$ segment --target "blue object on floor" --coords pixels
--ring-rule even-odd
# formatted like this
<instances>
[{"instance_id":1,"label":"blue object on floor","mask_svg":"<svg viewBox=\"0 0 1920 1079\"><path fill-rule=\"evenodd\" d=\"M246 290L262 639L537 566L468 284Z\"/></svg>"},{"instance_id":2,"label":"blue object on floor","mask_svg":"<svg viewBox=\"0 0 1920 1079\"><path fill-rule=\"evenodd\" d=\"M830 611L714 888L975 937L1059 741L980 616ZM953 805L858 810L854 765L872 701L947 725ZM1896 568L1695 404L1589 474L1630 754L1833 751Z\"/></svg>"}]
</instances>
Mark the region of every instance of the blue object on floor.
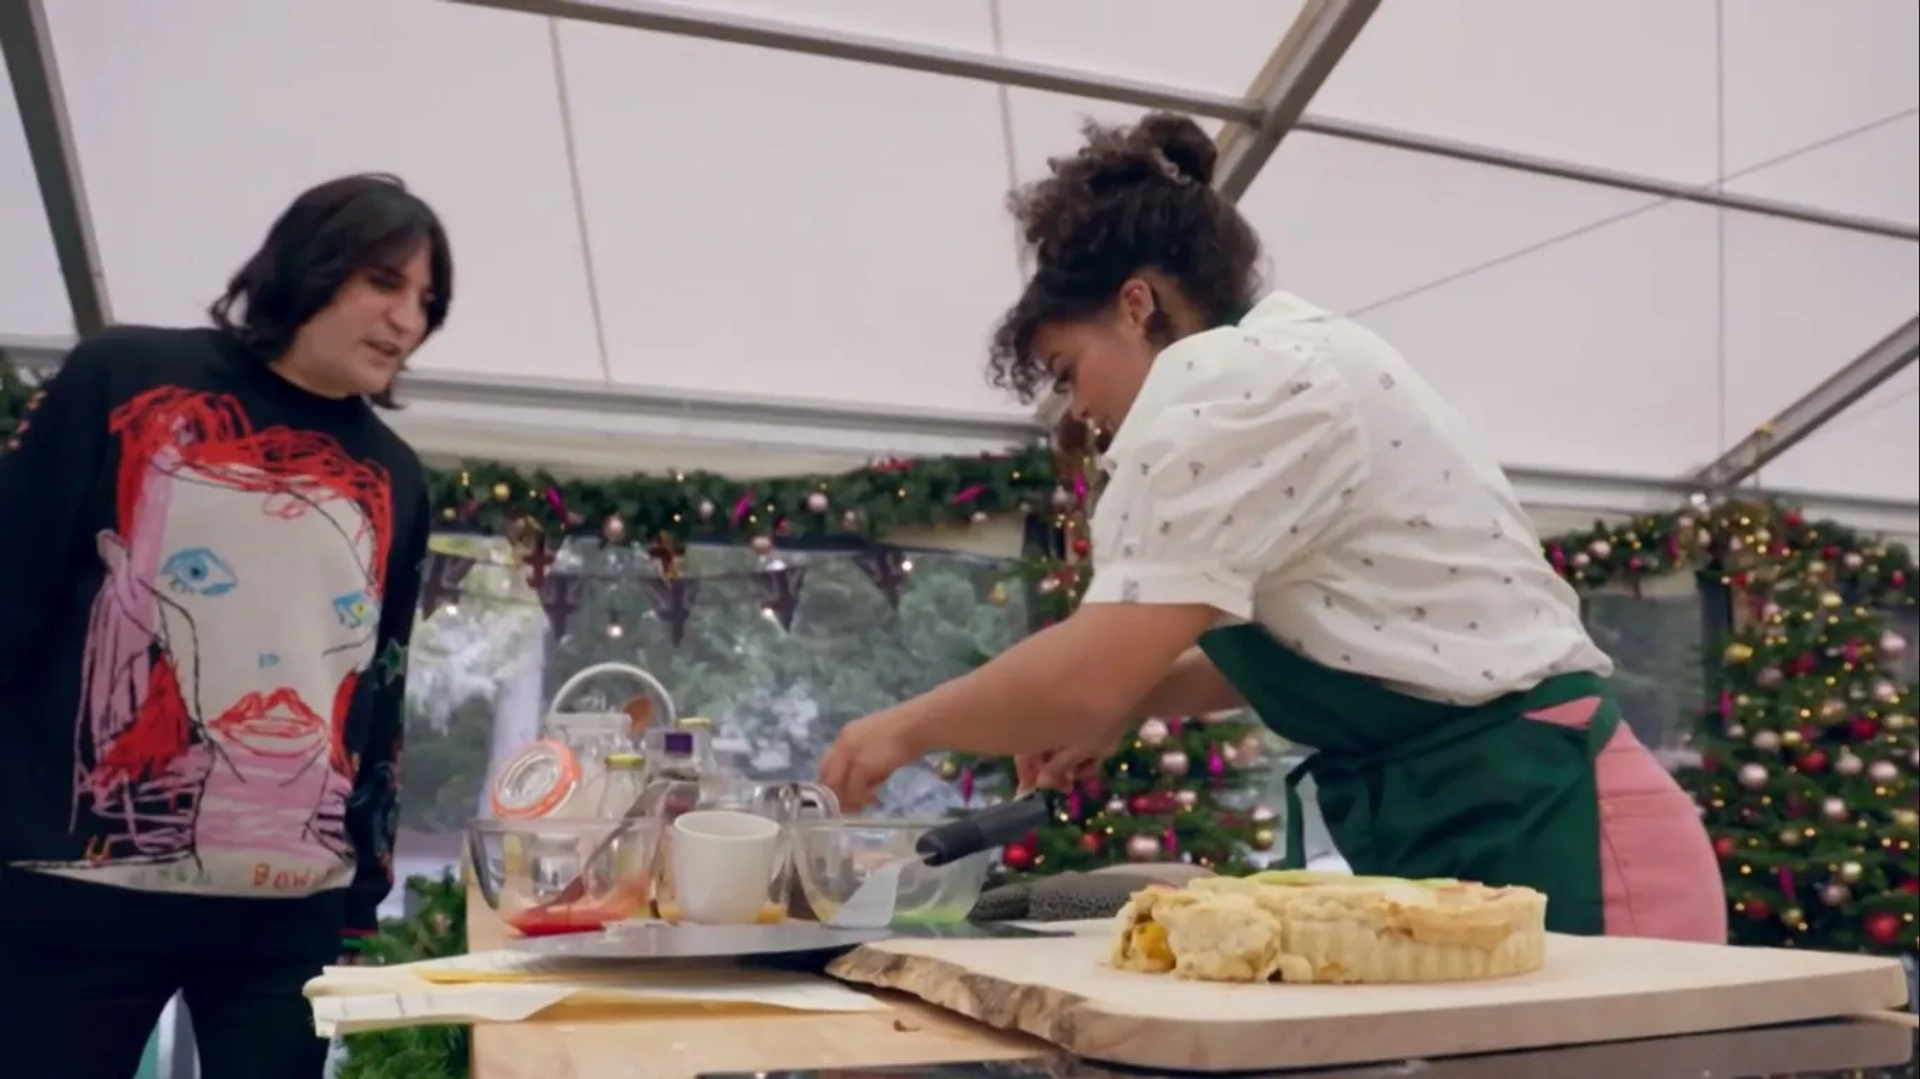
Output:
<instances>
[{"instance_id":1,"label":"blue object on floor","mask_svg":"<svg viewBox=\"0 0 1920 1079\"><path fill-rule=\"evenodd\" d=\"M136 1073L136 1079L159 1079L159 1031L157 1026L146 1046Z\"/></svg>"}]
</instances>

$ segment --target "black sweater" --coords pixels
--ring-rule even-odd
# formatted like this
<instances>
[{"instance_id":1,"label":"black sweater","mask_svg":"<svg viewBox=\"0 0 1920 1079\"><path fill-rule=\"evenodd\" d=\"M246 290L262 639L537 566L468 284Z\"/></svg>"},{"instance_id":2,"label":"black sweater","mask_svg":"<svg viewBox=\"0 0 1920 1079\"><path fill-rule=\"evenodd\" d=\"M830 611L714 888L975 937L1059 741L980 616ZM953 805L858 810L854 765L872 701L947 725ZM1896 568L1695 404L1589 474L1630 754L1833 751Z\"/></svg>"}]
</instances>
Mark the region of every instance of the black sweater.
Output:
<instances>
[{"instance_id":1,"label":"black sweater","mask_svg":"<svg viewBox=\"0 0 1920 1079\"><path fill-rule=\"evenodd\" d=\"M431 521L420 461L359 399L327 399L292 385L216 331L121 327L75 348L0 455L0 820L0 931L80 949L195 957L338 954L341 933L367 933L390 886L407 649Z\"/></svg>"}]
</instances>

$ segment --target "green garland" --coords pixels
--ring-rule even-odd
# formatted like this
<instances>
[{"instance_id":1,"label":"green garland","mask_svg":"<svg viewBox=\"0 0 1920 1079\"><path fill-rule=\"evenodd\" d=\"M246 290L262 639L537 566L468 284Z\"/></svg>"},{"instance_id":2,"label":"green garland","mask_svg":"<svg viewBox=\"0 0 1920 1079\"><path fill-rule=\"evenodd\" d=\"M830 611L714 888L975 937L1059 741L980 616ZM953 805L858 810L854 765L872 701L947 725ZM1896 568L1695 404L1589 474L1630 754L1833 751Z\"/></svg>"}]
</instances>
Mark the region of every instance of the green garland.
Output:
<instances>
[{"instance_id":1,"label":"green garland","mask_svg":"<svg viewBox=\"0 0 1920 1079\"><path fill-rule=\"evenodd\" d=\"M706 472L596 480L563 480L543 472L524 472L502 464L480 463L429 473L429 487L436 514L444 528L481 532L552 545L559 536L594 535L617 542L629 539L652 542L665 535L677 546L692 543L871 541L901 528L975 524L992 516L1035 511L1055 498L1050 451L1039 444L1013 453L887 461L839 475L741 481Z\"/></svg>"},{"instance_id":2,"label":"green garland","mask_svg":"<svg viewBox=\"0 0 1920 1079\"><path fill-rule=\"evenodd\" d=\"M350 1035L344 1039L347 1054L338 1071L336 1079L465 1079L470 1073L469 1028L462 1026L430 1026L401 1028ZM378 933L368 940L360 955L370 965L389 965L454 956L466 951L466 888L449 872L436 880L417 876L404 884L414 910L405 918L383 920Z\"/></svg>"},{"instance_id":3,"label":"green garland","mask_svg":"<svg viewBox=\"0 0 1920 1079\"><path fill-rule=\"evenodd\" d=\"M8 362L0 357L0 453L4 448L28 410L36 391L24 381Z\"/></svg>"}]
</instances>

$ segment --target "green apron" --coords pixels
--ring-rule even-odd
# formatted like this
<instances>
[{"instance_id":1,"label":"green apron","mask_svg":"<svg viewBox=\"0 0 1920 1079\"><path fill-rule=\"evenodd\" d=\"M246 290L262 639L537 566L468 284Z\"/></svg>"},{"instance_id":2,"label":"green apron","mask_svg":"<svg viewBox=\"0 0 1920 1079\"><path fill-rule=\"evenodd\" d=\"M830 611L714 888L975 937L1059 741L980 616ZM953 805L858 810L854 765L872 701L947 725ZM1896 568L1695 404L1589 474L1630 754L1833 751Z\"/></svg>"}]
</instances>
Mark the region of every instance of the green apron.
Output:
<instances>
[{"instance_id":1,"label":"green apron","mask_svg":"<svg viewBox=\"0 0 1920 1079\"><path fill-rule=\"evenodd\" d=\"M1243 623L1203 634L1199 647L1269 728L1286 739L1316 750L1286 777L1286 867L1304 867L1304 821L1298 783L1310 774L1331 836L1355 874L1417 878L1443 877L1536 888L1548 896L1547 928L1560 933L1598 935L1604 932L1600 826L1594 759L1616 731L1620 716L1605 679L1588 673L1552 677L1533 689L1470 708L1426 701L1391 691L1373 679L1320 666L1284 648L1261 626ZM1590 726L1576 728L1525 718L1526 714L1584 698L1599 698Z\"/></svg>"}]
</instances>

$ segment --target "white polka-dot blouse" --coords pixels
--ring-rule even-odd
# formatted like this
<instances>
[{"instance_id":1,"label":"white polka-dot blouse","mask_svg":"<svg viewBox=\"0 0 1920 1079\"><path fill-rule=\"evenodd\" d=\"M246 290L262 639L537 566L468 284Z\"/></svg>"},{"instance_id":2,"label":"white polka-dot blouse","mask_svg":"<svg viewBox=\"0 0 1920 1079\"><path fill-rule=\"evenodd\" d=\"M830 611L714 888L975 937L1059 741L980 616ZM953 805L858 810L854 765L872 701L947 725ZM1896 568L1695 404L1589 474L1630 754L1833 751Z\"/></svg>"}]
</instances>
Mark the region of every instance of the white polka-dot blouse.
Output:
<instances>
[{"instance_id":1,"label":"white polka-dot blouse","mask_svg":"<svg viewBox=\"0 0 1920 1079\"><path fill-rule=\"evenodd\" d=\"M1095 575L1084 601L1211 605L1228 620L1255 620L1289 648L1322 665L1367 675L1409 695L1464 704L1479 703L1572 670L1611 673L1611 660L1593 644L1580 621L1578 597L1541 556L1537 536L1502 470L1479 448L1463 421L1390 345L1360 326L1284 294L1273 294L1239 324L1188 337L1163 351L1102 463L1111 475L1091 521Z\"/></svg>"}]
</instances>

